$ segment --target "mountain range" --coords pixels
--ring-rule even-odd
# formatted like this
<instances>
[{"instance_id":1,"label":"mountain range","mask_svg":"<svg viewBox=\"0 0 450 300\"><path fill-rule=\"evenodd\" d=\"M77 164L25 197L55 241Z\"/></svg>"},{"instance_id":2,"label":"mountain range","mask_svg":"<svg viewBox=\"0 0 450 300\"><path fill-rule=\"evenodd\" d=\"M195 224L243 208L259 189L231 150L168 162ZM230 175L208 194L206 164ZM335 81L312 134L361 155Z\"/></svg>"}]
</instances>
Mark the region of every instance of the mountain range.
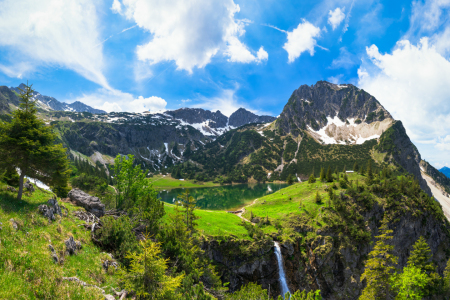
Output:
<instances>
[{"instance_id":1,"label":"mountain range","mask_svg":"<svg viewBox=\"0 0 450 300\"><path fill-rule=\"evenodd\" d=\"M214 112L198 108L184 108L157 113L136 113L118 112L106 113L77 102L70 104L61 103L54 98L35 92L34 97L40 105L42 118L59 132L59 139L74 157L88 157L94 163L99 162L106 166L113 163L113 158L118 154L135 154L136 161L151 172L171 172L183 177L201 180L220 180L226 182L245 182L250 179L257 181L285 179L292 174L301 180L308 178L311 173L319 174L321 168L343 169L350 170L355 167L366 166L369 161L378 169L389 167L400 172L413 174L427 194L447 197L450 192L450 179L441 172L422 159L419 152L406 133L401 121L394 120L389 112L370 94L351 84L336 85L325 81L320 81L313 85L303 85L293 92L279 117L259 116L241 107L228 118L219 111ZM7 112L18 105L17 89L1 86L0 91L0 110Z\"/></svg>"}]
</instances>

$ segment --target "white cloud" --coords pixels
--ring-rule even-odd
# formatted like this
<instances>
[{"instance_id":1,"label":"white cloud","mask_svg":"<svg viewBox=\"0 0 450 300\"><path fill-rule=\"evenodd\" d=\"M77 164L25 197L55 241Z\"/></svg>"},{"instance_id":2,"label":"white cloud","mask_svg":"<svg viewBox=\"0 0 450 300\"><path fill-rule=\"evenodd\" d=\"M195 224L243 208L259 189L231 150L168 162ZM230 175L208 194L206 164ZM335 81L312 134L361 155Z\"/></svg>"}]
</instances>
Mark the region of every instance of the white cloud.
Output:
<instances>
[{"instance_id":1,"label":"white cloud","mask_svg":"<svg viewBox=\"0 0 450 300\"><path fill-rule=\"evenodd\" d=\"M344 15L345 8L342 9L338 7L334 11L330 10L329 13L328 22L331 26L333 30L335 30L345 18L345 13Z\"/></svg>"},{"instance_id":2,"label":"white cloud","mask_svg":"<svg viewBox=\"0 0 450 300\"><path fill-rule=\"evenodd\" d=\"M317 44L316 43L316 38L320 36L320 28L316 27L304 19L292 32L287 32L287 41L283 47L288 53L288 60L290 63L300 56L304 51L308 51L312 57L314 54L314 48Z\"/></svg>"},{"instance_id":3,"label":"white cloud","mask_svg":"<svg viewBox=\"0 0 450 300\"><path fill-rule=\"evenodd\" d=\"M114 89L110 90L102 88L96 91L95 93L85 94L75 99L73 99L69 102L79 101L98 109L101 109L109 112L113 111L118 112L124 111L129 112L160 111L165 109L168 103L163 99L159 97L153 96L146 98L140 95L137 99L131 94L122 92Z\"/></svg>"},{"instance_id":4,"label":"white cloud","mask_svg":"<svg viewBox=\"0 0 450 300\"><path fill-rule=\"evenodd\" d=\"M99 38L98 27L97 9L92 0L43 0L39 1L29 0L2 0L0 4L0 46L4 46L9 55L11 66L2 66L1 70L9 76L20 77L25 72L29 72L40 66L58 66L70 69L84 77L106 88L110 88L107 81L102 72L104 67L101 42ZM19 62L26 61L31 67L23 68ZM8 73L7 69L18 70L15 74Z\"/></svg>"},{"instance_id":5,"label":"white cloud","mask_svg":"<svg viewBox=\"0 0 450 300\"><path fill-rule=\"evenodd\" d=\"M391 54L381 54L375 44L366 49L370 62L365 62L358 71L360 87L364 89L376 97L396 119L400 119L404 124L410 137L416 142L429 145L423 148L425 152L425 157L430 157L437 160L440 155L448 158L450 153L437 153L435 149L448 151L447 144L447 137L450 131L450 62L436 51L436 48L428 43L428 39L424 38L416 46L405 40L399 41Z\"/></svg>"},{"instance_id":6,"label":"white cloud","mask_svg":"<svg viewBox=\"0 0 450 300\"><path fill-rule=\"evenodd\" d=\"M448 136L438 138L438 142L436 144L436 148L442 151L449 151L450 153L450 135L446 135Z\"/></svg>"},{"instance_id":7,"label":"white cloud","mask_svg":"<svg viewBox=\"0 0 450 300\"><path fill-rule=\"evenodd\" d=\"M122 7L121 3L117 0L113 0L113 4L112 5L111 10L115 13L121 14L122 12Z\"/></svg>"},{"instance_id":8,"label":"white cloud","mask_svg":"<svg viewBox=\"0 0 450 300\"><path fill-rule=\"evenodd\" d=\"M202 96L197 100L194 101L195 103L189 106L195 108L200 108L212 111L216 111L218 110L223 114L228 117L237 110L242 107L256 114L263 115L270 115L269 113L257 110L251 108L245 103L240 102L236 96L236 92L238 88L236 85L235 89L225 89L221 90L219 96L209 98Z\"/></svg>"},{"instance_id":9,"label":"white cloud","mask_svg":"<svg viewBox=\"0 0 450 300\"><path fill-rule=\"evenodd\" d=\"M245 19L241 20L235 19L235 15L241 9L231 0L215 1L203 0L124 0L120 6L122 13L127 19L132 20L141 28L151 33L152 38L148 43L138 46L136 52L139 60L154 64L164 61L175 60L177 68L192 72L193 68L202 68L208 64L216 54L223 54L229 57L229 61L246 63L253 62L261 62L261 58L254 54L239 39L245 32L244 27L251 22ZM120 2L115 0L112 9L117 13Z\"/></svg>"}]
</instances>

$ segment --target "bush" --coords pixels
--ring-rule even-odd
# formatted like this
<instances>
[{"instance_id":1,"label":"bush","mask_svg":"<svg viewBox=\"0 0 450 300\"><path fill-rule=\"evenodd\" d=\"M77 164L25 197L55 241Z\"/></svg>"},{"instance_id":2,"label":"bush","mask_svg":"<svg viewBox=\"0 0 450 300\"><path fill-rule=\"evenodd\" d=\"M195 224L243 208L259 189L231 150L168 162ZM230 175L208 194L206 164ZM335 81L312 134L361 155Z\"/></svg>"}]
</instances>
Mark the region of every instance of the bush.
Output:
<instances>
[{"instance_id":1,"label":"bush","mask_svg":"<svg viewBox=\"0 0 450 300\"><path fill-rule=\"evenodd\" d=\"M113 254L114 257L123 263L127 265L129 261L125 257L128 252L134 252L138 250L138 243L134 232L132 231L133 227L128 216L125 215L115 219L111 216L105 216L101 218L102 228L99 230L96 242L106 251Z\"/></svg>"}]
</instances>

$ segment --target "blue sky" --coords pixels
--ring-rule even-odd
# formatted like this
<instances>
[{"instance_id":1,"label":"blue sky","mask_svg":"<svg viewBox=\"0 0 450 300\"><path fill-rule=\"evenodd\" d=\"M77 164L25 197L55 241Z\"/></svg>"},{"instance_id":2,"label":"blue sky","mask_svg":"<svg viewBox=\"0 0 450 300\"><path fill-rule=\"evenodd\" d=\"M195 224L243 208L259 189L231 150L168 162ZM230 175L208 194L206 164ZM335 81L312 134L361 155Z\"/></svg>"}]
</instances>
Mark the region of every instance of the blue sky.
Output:
<instances>
[{"instance_id":1,"label":"blue sky","mask_svg":"<svg viewBox=\"0 0 450 300\"><path fill-rule=\"evenodd\" d=\"M220 1L200 0L0 0L0 85L15 86L27 80L41 93L68 102L79 100L89 105L109 111L134 111L200 107L230 114L241 106L258 113L278 116L292 92L302 84L313 84L320 79L338 83L352 83L374 95L396 118L403 121L410 136L425 158L439 168L450 163L450 29L449 18L450 0L428 1L327 0L321 1L224 0Z\"/></svg>"}]
</instances>

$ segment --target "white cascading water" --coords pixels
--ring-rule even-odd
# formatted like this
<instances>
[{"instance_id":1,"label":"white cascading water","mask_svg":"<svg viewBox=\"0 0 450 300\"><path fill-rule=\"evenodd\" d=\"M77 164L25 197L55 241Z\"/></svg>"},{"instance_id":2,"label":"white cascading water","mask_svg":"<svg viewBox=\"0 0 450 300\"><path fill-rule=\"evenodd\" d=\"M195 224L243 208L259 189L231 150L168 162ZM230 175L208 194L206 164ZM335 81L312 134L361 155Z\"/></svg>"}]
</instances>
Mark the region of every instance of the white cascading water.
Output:
<instances>
[{"instance_id":1,"label":"white cascading water","mask_svg":"<svg viewBox=\"0 0 450 300\"><path fill-rule=\"evenodd\" d=\"M281 252L281 250L278 242L274 241L275 251L275 252L277 259L279 271L279 279L281 290L281 294L284 299L284 295L288 292L290 292L287 284L284 270L283 259Z\"/></svg>"}]
</instances>

